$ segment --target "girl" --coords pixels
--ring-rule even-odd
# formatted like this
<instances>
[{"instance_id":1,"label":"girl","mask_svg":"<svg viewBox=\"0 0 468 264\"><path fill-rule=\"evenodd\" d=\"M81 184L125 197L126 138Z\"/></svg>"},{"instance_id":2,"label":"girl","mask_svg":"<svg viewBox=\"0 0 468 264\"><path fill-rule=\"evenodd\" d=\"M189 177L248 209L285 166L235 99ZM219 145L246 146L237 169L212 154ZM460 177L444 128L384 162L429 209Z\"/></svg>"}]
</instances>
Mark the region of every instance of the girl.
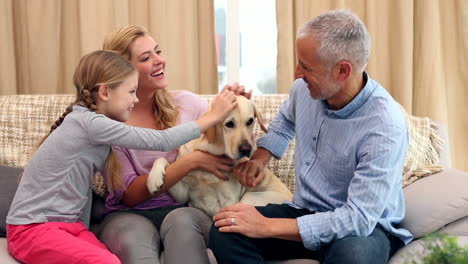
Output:
<instances>
[{"instance_id":1,"label":"girl","mask_svg":"<svg viewBox=\"0 0 468 264\"><path fill-rule=\"evenodd\" d=\"M133 127L120 123L128 120L131 112L138 100L136 96L138 73L129 62L116 53L107 51L96 51L83 57L75 71L73 79L77 94L75 102L70 105L52 127L48 136L43 139L26 167L6 220L7 228L8 250L15 258L24 263L120 263L119 259L111 253L106 248L86 227L90 215L92 178L98 170L118 171L110 145L115 145L139 149L167 151L200 136L200 132L224 119L236 105L234 94L230 92L220 94L209 113L196 121L161 131ZM115 190L121 187L118 180L114 180L114 184L110 188Z\"/></svg>"},{"instance_id":2,"label":"girl","mask_svg":"<svg viewBox=\"0 0 468 264\"><path fill-rule=\"evenodd\" d=\"M222 177L221 171L229 170L233 161L223 157L214 156L204 152L197 151L176 160L177 151L162 152L158 151L144 151L128 148L114 147L121 164L125 189L111 192L106 198L106 207L111 213L105 217L98 237L125 263L154 264L159 262L161 248L164 247L164 264L190 263L197 264L208 263L208 257L205 243L212 221L206 214L197 209L178 204L165 190L169 188L193 169L204 169ZM140 101L130 116L128 123L140 127L162 129L197 119L207 108L207 102L195 94L181 90L167 91L168 83L165 70L166 62L160 47L144 28L139 26L126 26L112 33L105 40L103 48L115 51L129 60L139 72L138 95ZM166 169L163 189L155 195L150 194L145 183L154 160L162 157L171 163ZM242 86L234 85L226 88L235 90L239 95L243 90Z\"/></svg>"}]
</instances>

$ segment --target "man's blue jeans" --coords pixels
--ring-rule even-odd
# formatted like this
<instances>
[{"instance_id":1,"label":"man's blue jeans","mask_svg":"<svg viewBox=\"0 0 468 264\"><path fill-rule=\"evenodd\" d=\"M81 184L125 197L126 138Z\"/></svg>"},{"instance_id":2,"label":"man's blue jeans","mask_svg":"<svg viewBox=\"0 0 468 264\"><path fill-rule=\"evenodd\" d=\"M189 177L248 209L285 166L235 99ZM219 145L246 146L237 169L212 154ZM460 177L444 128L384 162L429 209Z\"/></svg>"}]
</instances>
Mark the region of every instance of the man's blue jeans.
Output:
<instances>
[{"instance_id":1,"label":"man's blue jeans","mask_svg":"<svg viewBox=\"0 0 468 264\"><path fill-rule=\"evenodd\" d=\"M337 240L323 247L317 251L311 251L305 248L301 242L270 238L264 239L253 239L237 233L225 233L219 232L218 228L213 225L210 230L209 245L213 252L217 260L218 264L231 264L240 263L245 264L256 263L254 264L262 263L266 260L305 259L312 259L319 260L321 264L328 264L335 263L344 264L348 263L353 264L370 264L387 263L388 259L400 248L404 245L402 241L395 237L387 233L378 225L368 237L349 237ZM294 218L313 213L309 210L293 208L287 205L271 204L263 207L256 207L260 213L267 217L280 218Z\"/></svg>"}]
</instances>

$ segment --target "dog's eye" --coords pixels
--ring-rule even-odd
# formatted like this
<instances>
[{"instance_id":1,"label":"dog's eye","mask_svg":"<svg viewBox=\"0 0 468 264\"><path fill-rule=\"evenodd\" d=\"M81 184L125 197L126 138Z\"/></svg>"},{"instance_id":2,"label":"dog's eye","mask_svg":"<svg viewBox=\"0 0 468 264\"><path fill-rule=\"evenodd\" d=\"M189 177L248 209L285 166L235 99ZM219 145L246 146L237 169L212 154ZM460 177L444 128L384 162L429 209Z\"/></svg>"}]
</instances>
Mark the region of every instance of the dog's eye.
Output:
<instances>
[{"instance_id":1,"label":"dog's eye","mask_svg":"<svg viewBox=\"0 0 468 264\"><path fill-rule=\"evenodd\" d=\"M254 120L255 119L251 118L246 122L247 127L248 126L252 125L252 124Z\"/></svg>"},{"instance_id":2,"label":"dog's eye","mask_svg":"<svg viewBox=\"0 0 468 264\"><path fill-rule=\"evenodd\" d=\"M230 121L226 123L225 126L229 128L233 128L234 126L234 122L232 121Z\"/></svg>"}]
</instances>

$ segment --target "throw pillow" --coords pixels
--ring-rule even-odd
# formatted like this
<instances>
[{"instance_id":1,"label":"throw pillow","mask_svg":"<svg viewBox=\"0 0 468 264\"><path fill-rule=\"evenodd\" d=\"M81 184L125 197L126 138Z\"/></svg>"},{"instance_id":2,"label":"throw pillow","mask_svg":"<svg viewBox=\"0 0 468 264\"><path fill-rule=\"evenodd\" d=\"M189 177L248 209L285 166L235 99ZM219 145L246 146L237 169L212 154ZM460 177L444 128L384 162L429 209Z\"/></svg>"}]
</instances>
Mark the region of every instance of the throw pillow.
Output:
<instances>
[{"instance_id":1,"label":"throw pillow","mask_svg":"<svg viewBox=\"0 0 468 264\"><path fill-rule=\"evenodd\" d=\"M405 217L400 226L410 231L417 239L446 225L466 216L468 211L468 174L452 168L449 168L430 177L426 177L404 188L405 204Z\"/></svg>"},{"instance_id":2,"label":"throw pillow","mask_svg":"<svg viewBox=\"0 0 468 264\"><path fill-rule=\"evenodd\" d=\"M8 167L0 165L0 187L1 185L0 192L0 237L6 237L6 217L10 207L12 201L17 189L18 184L19 176L22 173L23 169L19 168Z\"/></svg>"},{"instance_id":3,"label":"throw pillow","mask_svg":"<svg viewBox=\"0 0 468 264\"><path fill-rule=\"evenodd\" d=\"M401 107L405 115L408 131L409 145L404 164L402 181L403 187L407 186L420 178L442 171L443 168L438 164L439 160L439 155L442 149L444 143L438 134L437 128L437 124L428 118L426 117L419 117L413 116L406 112L403 107Z\"/></svg>"}]
</instances>

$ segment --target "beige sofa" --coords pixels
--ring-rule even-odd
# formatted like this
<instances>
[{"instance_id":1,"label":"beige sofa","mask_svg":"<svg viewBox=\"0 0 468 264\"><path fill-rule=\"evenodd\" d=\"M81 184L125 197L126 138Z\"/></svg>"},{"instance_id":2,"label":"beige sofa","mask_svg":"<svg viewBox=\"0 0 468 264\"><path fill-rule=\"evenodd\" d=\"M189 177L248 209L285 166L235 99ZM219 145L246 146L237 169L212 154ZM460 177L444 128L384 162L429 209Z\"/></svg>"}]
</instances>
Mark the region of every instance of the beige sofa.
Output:
<instances>
[{"instance_id":1,"label":"beige sofa","mask_svg":"<svg viewBox=\"0 0 468 264\"><path fill-rule=\"evenodd\" d=\"M468 174L455 169L450 168L450 153L446 143L441 154L440 163L446 168L441 172L421 179L404 188L406 200L406 216L402 226L410 230L417 239L401 250L389 262L393 264L401 263L414 257L419 258L421 254L427 253L423 243L419 238L432 231L441 230L458 237L461 244L468 243ZM27 162L30 151L39 138L48 132L51 124L62 112L73 99L73 95L12 95L10 96L0 96L0 167L0 206L0 229L4 228L6 214L16 187L18 170L4 167L23 168ZM269 167L293 191L295 185L294 170L294 143L293 141L282 160L274 160L270 162ZM253 99L266 120L270 121L276 113L281 103L286 99L288 95L261 95ZM17 263L8 253L6 247L6 240L3 236L0 240L0 263L4 264ZM311 260L290 260L271 263L319 263ZM438 133L446 140L447 136L443 129L439 129ZM203 97L210 99L211 95Z\"/></svg>"}]
</instances>

